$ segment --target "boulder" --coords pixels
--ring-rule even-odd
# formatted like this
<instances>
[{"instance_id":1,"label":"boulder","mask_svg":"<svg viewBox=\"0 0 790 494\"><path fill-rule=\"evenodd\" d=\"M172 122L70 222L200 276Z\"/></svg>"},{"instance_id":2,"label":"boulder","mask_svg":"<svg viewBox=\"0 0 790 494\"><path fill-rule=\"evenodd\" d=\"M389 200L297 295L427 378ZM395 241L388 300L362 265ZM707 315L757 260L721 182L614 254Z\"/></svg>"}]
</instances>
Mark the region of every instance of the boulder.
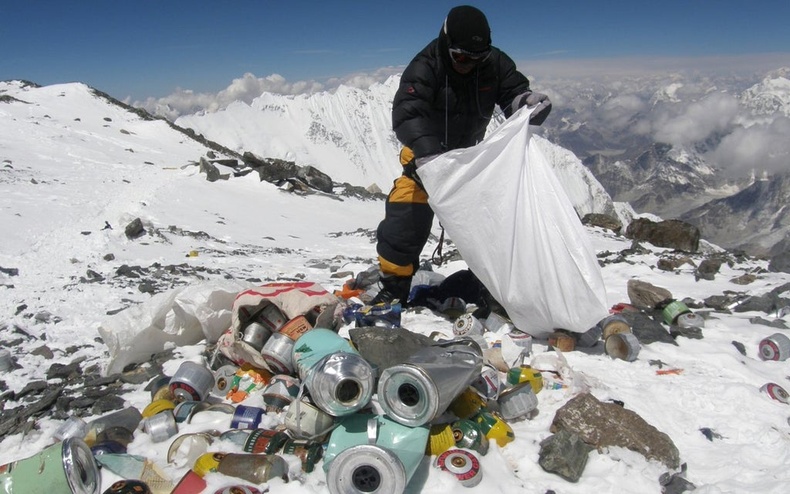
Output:
<instances>
[{"instance_id":1,"label":"boulder","mask_svg":"<svg viewBox=\"0 0 790 494\"><path fill-rule=\"evenodd\" d=\"M700 231L697 227L680 220L667 220L659 222L654 222L646 218L638 218L631 222L626 229L625 236L630 239L648 242L655 246L675 249L690 252L695 252L699 249Z\"/></svg>"}]
</instances>

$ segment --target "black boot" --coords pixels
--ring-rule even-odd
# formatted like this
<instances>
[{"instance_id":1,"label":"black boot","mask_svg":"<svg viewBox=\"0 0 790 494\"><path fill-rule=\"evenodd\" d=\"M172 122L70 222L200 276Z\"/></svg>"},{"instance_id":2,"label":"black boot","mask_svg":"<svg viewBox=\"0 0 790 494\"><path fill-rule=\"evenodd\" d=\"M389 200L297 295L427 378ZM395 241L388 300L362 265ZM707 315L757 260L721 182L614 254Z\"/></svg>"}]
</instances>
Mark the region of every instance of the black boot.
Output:
<instances>
[{"instance_id":1,"label":"black boot","mask_svg":"<svg viewBox=\"0 0 790 494\"><path fill-rule=\"evenodd\" d=\"M381 289L377 295L371 300L370 304L374 305L378 303L392 303L396 300L400 301L402 306L406 306L411 288L411 277L387 276L382 276L379 282Z\"/></svg>"}]
</instances>

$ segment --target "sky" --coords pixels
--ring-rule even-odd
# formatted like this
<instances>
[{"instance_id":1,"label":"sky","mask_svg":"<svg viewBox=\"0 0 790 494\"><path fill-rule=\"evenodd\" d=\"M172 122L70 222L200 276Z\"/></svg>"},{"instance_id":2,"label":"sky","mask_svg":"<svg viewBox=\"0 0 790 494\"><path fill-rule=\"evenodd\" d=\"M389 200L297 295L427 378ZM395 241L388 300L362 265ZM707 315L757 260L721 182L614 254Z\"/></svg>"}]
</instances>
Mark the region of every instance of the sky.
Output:
<instances>
[{"instance_id":1,"label":"sky","mask_svg":"<svg viewBox=\"0 0 790 494\"><path fill-rule=\"evenodd\" d=\"M203 363L206 345L229 327L232 300L241 290L270 281L308 281L332 291L373 264L376 254L370 236L383 215L384 202L289 193L251 173L235 177L222 165L218 169L229 178L210 183L192 162L209 150L159 121L148 121L96 97L81 84L35 89L0 83L0 90L15 99L0 104L0 221L5 231L0 240L0 339L18 367L1 374L4 411L30 405L14 395L35 381L45 380L52 365L79 362L82 369L123 364L168 346L174 355L163 363L163 372L172 377L184 361ZM768 382L787 388L788 361L762 361L758 344L790 323L790 316L756 311L730 313L695 307L692 312L704 318L701 339L678 337L675 343L641 341L635 361L609 358L599 340L595 347L561 352L551 350L544 339L535 338L527 362L542 372L547 386L537 393L537 414L530 419L509 421L515 439L502 447L493 442L480 462L482 478L478 486L460 489L457 480L433 467L431 456L424 456L405 494L511 493L544 494L549 490L569 494L603 493L660 494L659 477L670 468L621 447L592 449L579 482L569 482L539 467L540 442L552 435L550 428L555 413L578 393L588 392L604 403L618 402L671 439L687 467L686 478L703 494L739 492L781 494L787 493L790 407L760 390ZM790 282L790 274L766 270L768 261L731 256L712 280L694 278L695 265L686 262L671 271L656 268L658 260L677 257L675 251L646 244L635 252L631 240L599 228L585 228L590 246L600 257L607 307L629 302L628 281L637 280L668 290L674 298L699 302L722 294L761 295ZM65 419L43 413L25 433L0 437L0 465L28 458L52 444ZM187 473L190 463L165 461L172 440L156 441L143 430L137 430L127 452L150 459L174 483ZM291 482L271 481L270 492L287 494L328 494L323 464L305 475L296 456L287 454ZM452 320L431 310L416 309L402 312L401 326L423 335L439 334L452 338ZM203 411L178 427L178 435L231 428L227 413ZM144 410L152 398L144 382L120 387L126 406ZM516 357L503 332L486 331L486 345L502 339L503 359L515 365ZM207 494L242 481L217 473L207 474ZM433 282L467 267L462 259L434 268ZM147 233L133 241L125 236L125 225L140 217ZM214 441L208 451L240 453L242 448L229 441ZM119 277L116 270L122 265L139 266L142 278ZM284 412L264 415L262 428L282 426ZM101 473L101 493L119 477L106 467ZM540 212L544 222L563 221L559 208ZM241 404L254 407L264 406L261 394L255 391ZM578 299L557 305L561 312L578 310ZM425 260L434 249L439 227L434 222L435 237L422 252ZM755 279L745 286L730 281L747 273ZM156 286L156 295L137 288L142 281ZM705 256L690 253L687 258L698 264ZM346 338L353 323L337 329ZM231 402L213 393L212 402Z\"/></svg>"},{"instance_id":2,"label":"sky","mask_svg":"<svg viewBox=\"0 0 790 494\"><path fill-rule=\"evenodd\" d=\"M288 2L239 0L234 2L190 1L112 1L86 0L75 2L55 0L1 1L0 44L3 48L0 80L25 79L44 85L66 82L84 82L123 100L136 101L167 96L177 90L216 93L247 73L263 79L276 74L284 78L270 88L274 91L299 92L330 88L343 80L374 80L399 71L437 34L447 12L459 2L407 0L395 2L346 1L310 1ZM765 0L748 7L734 0L669 0L654 2L572 0L537 2L477 2L489 19L494 44L509 53L523 70L562 71L620 61L630 68L687 58L712 57L725 64L733 64L719 57L737 56L740 63L771 54L780 54L786 61L790 50L790 32L785 24L790 15L790 3L784 0Z\"/></svg>"}]
</instances>

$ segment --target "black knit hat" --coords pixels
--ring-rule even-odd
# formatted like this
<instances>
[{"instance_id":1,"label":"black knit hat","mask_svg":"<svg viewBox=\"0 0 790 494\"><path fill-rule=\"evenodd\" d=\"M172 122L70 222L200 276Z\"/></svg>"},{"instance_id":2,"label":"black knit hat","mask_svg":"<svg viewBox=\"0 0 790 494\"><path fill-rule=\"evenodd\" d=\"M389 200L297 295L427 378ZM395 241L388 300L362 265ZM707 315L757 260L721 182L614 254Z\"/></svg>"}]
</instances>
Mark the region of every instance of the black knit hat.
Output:
<instances>
[{"instance_id":1,"label":"black knit hat","mask_svg":"<svg viewBox=\"0 0 790 494\"><path fill-rule=\"evenodd\" d=\"M489 49L491 44L490 29L487 19L483 13L477 8L470 6L459 6L451 9L444 22L443 31L446 36L451 47L455 47L472 52L481 52Z\"/></svg>"}]
</instances>

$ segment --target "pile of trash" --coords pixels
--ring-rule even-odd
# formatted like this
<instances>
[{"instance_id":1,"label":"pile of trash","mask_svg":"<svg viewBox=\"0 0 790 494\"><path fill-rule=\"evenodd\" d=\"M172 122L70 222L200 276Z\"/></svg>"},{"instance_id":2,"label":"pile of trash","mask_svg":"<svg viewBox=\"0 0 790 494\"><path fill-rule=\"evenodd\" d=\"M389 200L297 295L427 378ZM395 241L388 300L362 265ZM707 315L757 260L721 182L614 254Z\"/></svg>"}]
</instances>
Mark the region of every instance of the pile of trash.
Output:
<instances>
[{"instance_id":1,"label":"pile of trash","mask_svg":"<svg viewBox=\"0 0 790 494\"><path fill-rule=\"evenodd\" d=\"M665 464L669 472L661 481L664 492L682 492L694 486L685 480L678 450L669 437L617 403L600 403L562 357L564 352L602 345L609 357L633 362L640 352L639 323L632 317L647 308L659 312L667 326L692 331L704 327L704 318L657 287L637 282L628 285L632 304L618 304L596 326L582 333L559 329L542 342L555 351L533 353L533 337L515 327L504 312L478 288L457 281L467 272L449 280L435 273L419 271L407 304L428 307L448 318L447 331L424 336L401 327L402 301L369 305L378 285L374 270L361 273L333 294L312 281L271 283L239 292L233 300L231 326L215 342L206 343L202 359L184 361L172 375L160 375L145 386L151 401L144 409L124 408L91 421L71 416L55 433L56 444L31 457L0 467L2 492L100 493L102 471L120 478L103 493L195 494L207 491L206 475L215 471L239 480L215 493L262 493L274 479L298 483L301 475L322 469L330 493L402 493L427 455L435 468L451 473L464 488L478 485L483 477L480 458L488 453L491 441L505 449L515 438L511 423L530 419L538 412L538 393L565 388L573 398L555 413L550 436L541 443L539 466L575 483L581 476L591 449L612 445L625 447ZM127 445L143 433L154 443L169 443L166 458L149 458L128 454ZM761 342L760 355L765 360L785 360L790 354L790 339L780 332ZM226 428L194 431L202 415L225 415ZM764 392L787 404L789 394L776 383L768 383ZM168 471L185 470L182 478L172 478ZM476 297L472 304L459 296Z\"/></svg>"}]
</instances>

